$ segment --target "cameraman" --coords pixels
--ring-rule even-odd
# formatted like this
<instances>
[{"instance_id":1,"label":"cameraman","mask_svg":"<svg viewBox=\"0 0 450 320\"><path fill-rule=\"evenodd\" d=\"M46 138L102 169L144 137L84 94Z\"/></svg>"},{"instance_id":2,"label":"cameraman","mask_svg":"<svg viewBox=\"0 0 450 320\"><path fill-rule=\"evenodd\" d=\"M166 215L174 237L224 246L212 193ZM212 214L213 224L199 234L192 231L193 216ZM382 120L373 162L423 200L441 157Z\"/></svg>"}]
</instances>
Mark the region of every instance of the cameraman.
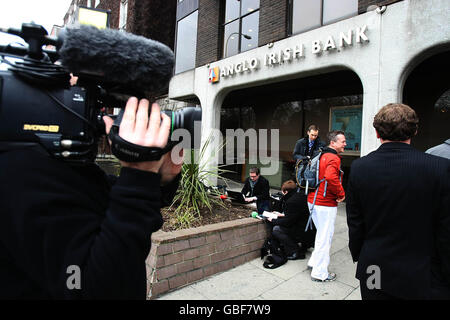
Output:
<instances>
[{"instance_id":1,"label":"cameraman","mask_svg":"<svg viewBox=\"0 0 450 320\"><path fill-rule=\"evenodd\" d=\"M130 163L122 162L121 176L108 178L95 164L75 166L52 158L42 152L28 148L0 153L0 298L53 299L146 299L146 271L145 262L151 246L151 234L159 229L163 222L160 212L161 206L169 204L177 189L181 164L175 165L167 152L159 161ZM170 127L170 117L161 113L158 104L152 104L149 118L149 100L130 98L127 103L119 133L122 138L134 144L150 147L163 147L167 144ZM114 122L110 117L104 117L107 133Z\"/></svg>"}]
</instances>

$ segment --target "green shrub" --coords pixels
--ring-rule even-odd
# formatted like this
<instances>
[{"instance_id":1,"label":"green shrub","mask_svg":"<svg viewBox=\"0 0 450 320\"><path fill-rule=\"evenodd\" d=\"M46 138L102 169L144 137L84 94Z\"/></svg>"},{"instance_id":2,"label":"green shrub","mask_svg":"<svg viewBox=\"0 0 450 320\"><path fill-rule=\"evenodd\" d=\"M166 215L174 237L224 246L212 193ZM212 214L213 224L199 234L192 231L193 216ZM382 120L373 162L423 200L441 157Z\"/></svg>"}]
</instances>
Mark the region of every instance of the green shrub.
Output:
<instances>
[{"instance_id":1,"label":"green shrub","mask_svg":"<svg viewBox=\"0 0 450 320\"><path fill-rule=\"evenodd\" d=\"M210 136L202 147L197 160L195 157L195 150L190 150L190 160L183 164L181 172L181 179L179 188L175 197L172 203L171 208L176 206L175 212L177 223L179 228L189 228L193 221L201 216L201 210L206 208L211 212L214 204L225 207L222 201L219 197L220 195L219 191L206 187L210 178L222 179L226 184L228 180L220 175L226 172L231 172L220 168L223 166L217 166L211 170L207 168L209 161L213 155L207 155L206 150L212 139ZM219 147L219 150L223 148L224 144Z\"/></svg>"}]
</instances>

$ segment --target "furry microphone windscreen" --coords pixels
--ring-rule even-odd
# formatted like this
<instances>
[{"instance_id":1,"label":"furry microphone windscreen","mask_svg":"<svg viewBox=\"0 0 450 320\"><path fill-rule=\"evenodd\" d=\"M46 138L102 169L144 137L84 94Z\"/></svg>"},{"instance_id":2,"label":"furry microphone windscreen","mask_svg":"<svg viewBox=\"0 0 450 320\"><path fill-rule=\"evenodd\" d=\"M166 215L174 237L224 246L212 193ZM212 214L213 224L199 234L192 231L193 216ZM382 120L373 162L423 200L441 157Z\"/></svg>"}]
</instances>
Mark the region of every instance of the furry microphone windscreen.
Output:
<instances>
[{"instance_id":1,"label":"furry microphone windscreen","mask_svg":"<svg viewBox=\"0 0 450 320\"><path fill-rule=\"evenodd\" d=\"M60 59L63 65L75 74L84 72L101 75L108 83L116 83L145 92L155 93L166 89L172 76L174 57L172 50L160 42L132 34L112 29L98 29L92 26L82 25L74 28L66 28L61 36L63 43L59 51Z\"/></svg>"}]
</instances>

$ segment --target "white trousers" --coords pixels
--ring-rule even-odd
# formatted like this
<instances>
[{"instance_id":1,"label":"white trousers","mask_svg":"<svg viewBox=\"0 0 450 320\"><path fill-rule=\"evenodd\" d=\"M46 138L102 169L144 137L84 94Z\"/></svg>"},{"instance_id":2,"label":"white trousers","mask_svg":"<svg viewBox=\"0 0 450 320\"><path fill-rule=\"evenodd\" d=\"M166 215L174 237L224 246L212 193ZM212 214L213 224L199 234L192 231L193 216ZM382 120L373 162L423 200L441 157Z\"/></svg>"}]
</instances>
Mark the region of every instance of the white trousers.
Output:
<instances>
[{"instance_id":1,"label":"white trousers","mask_svg":"<svg viewBox=\"0 0 450 320\"><path fill-rule=\"evenodd\" d=\"M312 215L312 219L317 230L315 242L314 250L308 262L308 266L313 268L310 276L324 281L328 276L328 267L330 260L330 251L337 211L337 207L331 207L314 205ZM311 211L312 204L308 203L309 207Z\"/></svg>"}]
</instances>

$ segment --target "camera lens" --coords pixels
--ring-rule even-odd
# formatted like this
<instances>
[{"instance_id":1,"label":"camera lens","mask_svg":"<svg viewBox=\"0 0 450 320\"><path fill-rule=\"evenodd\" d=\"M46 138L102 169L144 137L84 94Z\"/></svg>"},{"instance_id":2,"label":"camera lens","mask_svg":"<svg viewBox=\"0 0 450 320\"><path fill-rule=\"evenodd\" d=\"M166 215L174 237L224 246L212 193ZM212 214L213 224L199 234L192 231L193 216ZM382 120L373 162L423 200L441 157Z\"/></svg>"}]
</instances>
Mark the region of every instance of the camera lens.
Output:
<instances>
[{"instance_id":1,"label":"camera lens","mask_svg":"<svg viewBox=\"0 0 450 320\"><path fill-rule=\"evenodd\" d=\"M177 129L182 128L187 129L191 136L191 148L194 148L194 133L195 121L201 121L202 117L202 112L201 108L197 107L189 107L174 111L167 111L169 110L162 111L171 118L171 134Z\"/></svg>"}]
</instances>

